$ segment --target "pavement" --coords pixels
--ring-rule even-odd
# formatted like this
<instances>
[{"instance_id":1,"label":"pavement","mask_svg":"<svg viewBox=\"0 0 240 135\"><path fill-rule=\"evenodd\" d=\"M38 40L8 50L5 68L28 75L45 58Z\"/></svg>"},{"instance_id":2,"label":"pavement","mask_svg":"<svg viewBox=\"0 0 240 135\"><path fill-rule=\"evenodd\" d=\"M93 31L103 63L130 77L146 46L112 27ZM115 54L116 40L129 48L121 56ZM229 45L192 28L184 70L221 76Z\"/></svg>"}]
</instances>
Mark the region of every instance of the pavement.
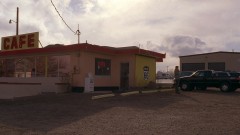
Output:
<instances>
[{"instance_id":1,"label":"pavement","mask_svg":"<svg viewBox=\"0 0 240 135\"><path fill-rule=\"evenodd\" d=\"M123 135L157 135L161 134L166 135L177 135L181 134L188 135L196 134L201 135L240 135L240 89L235 92L224 93L217 89L211 88L205 91L181 91L181 94L176 94L174 89L160 89L144 91L139 92L138 90L124 93L71 93L47 94L30 97L18 98L12 101L0 101L0 135L97 135ZM100 96L107 95L108 97L93 99L93 96Z\"/></svg>"}]
</instances>

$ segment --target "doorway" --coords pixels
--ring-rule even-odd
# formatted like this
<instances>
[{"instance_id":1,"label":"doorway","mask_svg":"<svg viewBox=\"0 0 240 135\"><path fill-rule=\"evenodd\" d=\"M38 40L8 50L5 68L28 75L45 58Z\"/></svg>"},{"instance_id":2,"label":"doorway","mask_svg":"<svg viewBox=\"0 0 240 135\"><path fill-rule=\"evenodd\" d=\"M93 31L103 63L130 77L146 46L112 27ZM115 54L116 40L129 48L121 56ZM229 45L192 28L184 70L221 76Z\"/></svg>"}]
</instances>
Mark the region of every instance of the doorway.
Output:
<instances>
[{"instance_id":1,"label":"doorway","mask_svg":"<svg viewBox=\"0 0 240 135\"><path fill-rule=\"evenodd\" d=\"M124 91L129 89L129 63L121 63L120 68L120 90Z\"/></svg>"}]
</instances>

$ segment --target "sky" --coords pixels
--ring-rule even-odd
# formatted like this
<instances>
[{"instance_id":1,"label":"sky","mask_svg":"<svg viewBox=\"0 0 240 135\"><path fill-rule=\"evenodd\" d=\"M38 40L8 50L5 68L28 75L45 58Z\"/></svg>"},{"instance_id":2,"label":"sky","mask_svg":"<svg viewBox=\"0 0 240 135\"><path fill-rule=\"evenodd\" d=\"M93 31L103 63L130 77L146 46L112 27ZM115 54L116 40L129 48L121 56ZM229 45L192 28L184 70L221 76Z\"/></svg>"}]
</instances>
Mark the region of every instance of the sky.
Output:
<instances>
[{"instance_id":1,"label":"sky","mask_svg":"<svg viewBox=\"0 0 240 135\"><path fill-rule=\"evenodd\" d=\"M177 65L179 65L179 56L221 51L240 52L240 9L239 11L240 0L51 0L24 0L0 0L0 37L11 36L16 34L16 27L14 23L9 24L9 19L16 20L16 8L19 7L19 34L35 32L39 32L42 45L46 46L50 44L64 44L66 45L78 43L78 39L76 33L78 26L81 33L80 38L81 43L86 42L97 45L104 46L120 47L129 46L137 46L141 48L161 53L166 53L166 57L161 63L157 63L157 70L162 71L171 70ZM52 4L53 1L60 15L60 17ZM68 28L62 19L63 18L69 27Z\"/></svg>"}]
</instances>

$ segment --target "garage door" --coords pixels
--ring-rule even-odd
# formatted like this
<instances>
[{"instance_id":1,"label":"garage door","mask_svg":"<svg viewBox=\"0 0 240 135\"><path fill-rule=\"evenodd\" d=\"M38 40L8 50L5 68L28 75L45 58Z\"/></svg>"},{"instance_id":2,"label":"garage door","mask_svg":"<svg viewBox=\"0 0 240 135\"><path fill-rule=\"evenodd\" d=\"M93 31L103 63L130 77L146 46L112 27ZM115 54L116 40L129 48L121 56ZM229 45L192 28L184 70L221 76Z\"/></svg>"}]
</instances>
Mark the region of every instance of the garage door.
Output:
<instances>
[{"instance_id":1,"label":"garage door","mask_svg":"<svg viewBox=\"0 0 240 135\"><path fill-rule=\"evenodd\" d=\"M225 71L225 62L215 62L211 63L208 63L208 69L218 71Z\"/></svg>"},{"instance_id":2,"label":"garage door","mask_svg":"<svg viewBox=\"0 0 240 135\"><path fill-rule=\"evenodd\" d=\"M189 71L204 70L205 68L205 63L182 63L182 69L181 67L182 71Z\"/></svg>"}]
</instances>

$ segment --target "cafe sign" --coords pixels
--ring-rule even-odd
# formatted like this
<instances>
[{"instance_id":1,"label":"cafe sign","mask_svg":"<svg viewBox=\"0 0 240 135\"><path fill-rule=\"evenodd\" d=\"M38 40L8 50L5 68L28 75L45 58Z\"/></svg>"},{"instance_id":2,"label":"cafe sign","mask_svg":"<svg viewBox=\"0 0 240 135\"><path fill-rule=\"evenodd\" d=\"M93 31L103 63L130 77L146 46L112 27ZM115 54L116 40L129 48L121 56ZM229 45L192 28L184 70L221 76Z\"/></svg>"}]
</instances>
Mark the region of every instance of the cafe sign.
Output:
<instances>
[{"instance_id":1,"label":"cafe sign","mask_svg":"<svg viewBox=\"0 0 240 135\"><path fill-rule=\"evenodd\" d=\"M5 51L20 50L27 49L38 48L39 34L39 32L33 32L35 33L30 33L14 36L2 37L1 42L1 51Z\"/></svg>"}]
</instances>

